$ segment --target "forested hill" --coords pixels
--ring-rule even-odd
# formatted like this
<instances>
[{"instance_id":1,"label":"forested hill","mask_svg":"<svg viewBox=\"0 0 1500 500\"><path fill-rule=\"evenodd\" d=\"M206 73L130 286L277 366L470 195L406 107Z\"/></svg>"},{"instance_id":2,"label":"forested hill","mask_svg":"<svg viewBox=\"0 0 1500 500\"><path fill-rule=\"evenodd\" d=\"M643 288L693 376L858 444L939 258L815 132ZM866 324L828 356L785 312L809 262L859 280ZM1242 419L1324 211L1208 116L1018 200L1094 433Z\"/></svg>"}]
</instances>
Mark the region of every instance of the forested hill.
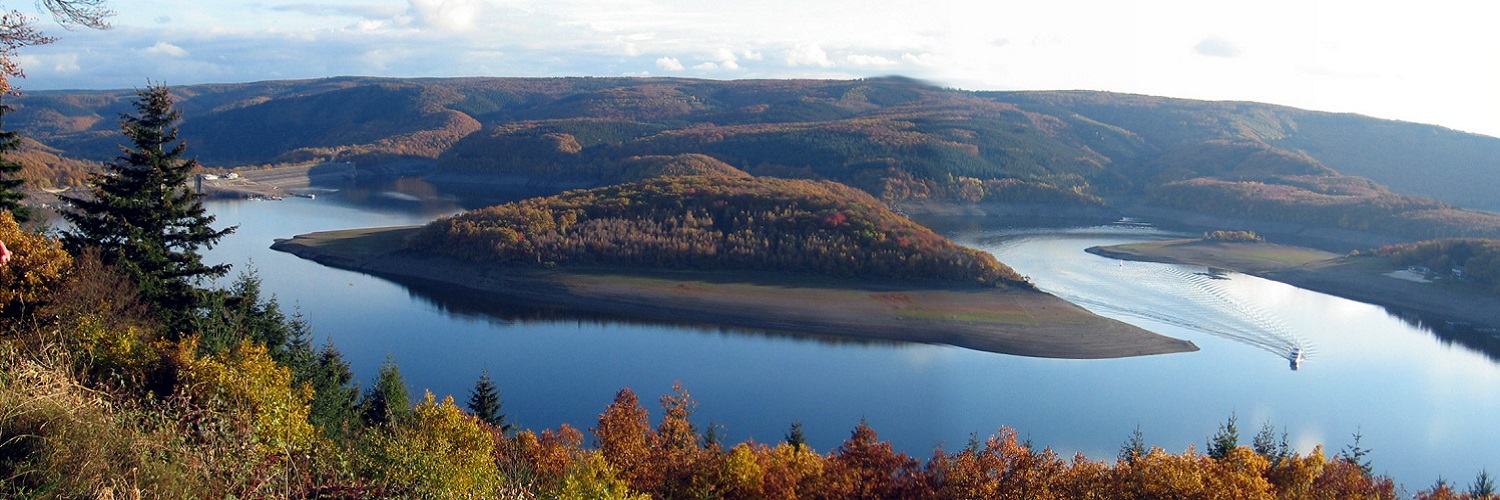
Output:
<instances>
[{"instance_id":1,"label":"forested hill","mask_svg":"<svg viewBox=\"0 0 1500 500\"><path fill-rule=\"evenodd\" d=\"M870 195L834 182L719 176L666 177L522 201L473 211L432 222L412 239L412 248L471 260L541 266L618 266L657 269L757 270L880 279L929 280L997 286L1028 286L1023 278L989 254L960 246L896 214Z\"/></svg>"},{"instance_id":2,"label":"forested hill","mask_svg":"<svg viewBox=\"0 0 1500 500\"><path fill-rule=\"evenodd\" d=\"M1288 210L1327 205L1469 207L1500 209L1490 187L1500 185L1500 139L1423 125L1241 102L1209 102L1096 92L974 92L940 88L905 79L712 81L674 78L509 78L389 79L349 78L191 86L173 89L183 113L182 134L196 157L214 167L337 159L365 164L415 159L433 163L446 172L498 175L586 188L632 178L620 171L629 159L701 154L754 175L835 180L891 201L925 199L1095 205L1120 196L1201 211L1159 195L1169 185L1176 198L1209 196L1206 183L1232 183L1242 197L1210 210L1236 215L1268 202ZM5 123L70 158L103 161L117 154L116 116L127 109L128 90L85 92L33 92L9 101L16 109ZM1357 200L1343 191L1310 191L1307 186L1361 186ZM1256 193L1301 190L1273 200L1255 199ZM1358 229L1363 223L1340 224L1343 213L1322 223ZM1322 195L1342 198L1311 202Z\"/></svg>"}]
</instances>

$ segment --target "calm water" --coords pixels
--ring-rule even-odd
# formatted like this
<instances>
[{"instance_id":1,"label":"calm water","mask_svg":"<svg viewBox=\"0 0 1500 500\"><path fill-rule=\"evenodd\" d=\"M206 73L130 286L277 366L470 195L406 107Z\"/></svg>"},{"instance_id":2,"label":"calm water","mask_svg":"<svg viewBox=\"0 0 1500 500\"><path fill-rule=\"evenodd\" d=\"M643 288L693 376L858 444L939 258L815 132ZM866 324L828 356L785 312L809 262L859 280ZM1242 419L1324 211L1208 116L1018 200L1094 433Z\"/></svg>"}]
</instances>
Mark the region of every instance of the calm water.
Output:
<instances>
[{"instance_id":1,"label":"calm water","mask_svg":"<svg viewBox=\"0 0 1500 500\"><path fill-rule=\"evenodd\" d=\"M483 369L498 381L509 419L529 428L592 427L617 390L628 386L649 403L679 380L701 403L694 419L701 427L713 422L730 441L778 442L793 421L801 421L813 446L824 452L837 446L862 418L907 453L926 459L934 446L963 447L972 432L984 437L1004 425L1067 456L1075 452L1110 460L1137 425L1150 443L1174 452L1203 443L1230 414L1238 415L1244 444L1268 420L1288 432L1293 445L1304 452L1323 442L1331 454L1349 444L1353 433L1362 432L1374 466L1413 489L1429 486L1439 476L1465 485L1481 468L1500 473L1500 438L1489 419L1500 411L1500 364L1477 348L1491 342L1441 336L1400 320L1386 310L1247 276L1185 266L1112 261L1082 252L1088 246L1172 237L1166 232L1144 226L1013 228L996 219L937 221L941 230L963 243L993 252L1043 288L1103 314L1200 345L1202 352L1115 360L1053 360L1001 355L933 345L858 342L622 321L500 302L489 296L421 283L404 284L326 267L266 248L275 239L318 230L416 224L465 208L417 182L371 190L323 191L313 200L211 202L220 223L241 227L208 255L211 261L254 266L285 309L301 308L320 338L332 338L366 386L387 356L395 357L415 395L426 389L462 400ZM1292 344L1304 346L1308 359L1294 372L1283 357Z\"/></svg>"}]
</instances>

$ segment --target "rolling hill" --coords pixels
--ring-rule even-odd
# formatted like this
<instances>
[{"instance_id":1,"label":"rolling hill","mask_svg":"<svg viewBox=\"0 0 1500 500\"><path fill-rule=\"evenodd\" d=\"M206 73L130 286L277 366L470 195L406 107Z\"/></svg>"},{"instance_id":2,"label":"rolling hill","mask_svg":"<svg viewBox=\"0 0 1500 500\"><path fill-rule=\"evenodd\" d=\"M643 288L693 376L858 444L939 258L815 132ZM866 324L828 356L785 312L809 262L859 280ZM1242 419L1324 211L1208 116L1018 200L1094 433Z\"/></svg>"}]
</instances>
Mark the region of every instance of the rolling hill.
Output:
<instances>
[{"instance_id":1,"label":"rolling hill","mask_svg":"<svg viewBox=\"0 0 1500 500\"><path fill-rule=\"evenodd\" d=\"M208 166L238 166L334 160L365 164L419 160L448 173L518 179L563 189L592 187L639 179L640 159L699 155L755 176L832 180L856 187L886 201L1012 202L1099 207L1109 200L1132 200L1166 208L1369 231L1401 231L1407 237L1500 235L1500 216L1463 208L1500 209L1491 187L1500 184L1500 139L1424 125L1245 102L1209 102L1101 92L974 92L940 88L897 77L860 80L763 80L717 81L673 78L498 78L390 79L347 77L313 80L191 86L173 89L185 118L180 128L191 153ZM14 100L6 123L66 158L104 162L117 153L116 116L128 109L129 91L34 92ZM50 179L55 186L77 181Z\"/></svg>"}]
</instances>

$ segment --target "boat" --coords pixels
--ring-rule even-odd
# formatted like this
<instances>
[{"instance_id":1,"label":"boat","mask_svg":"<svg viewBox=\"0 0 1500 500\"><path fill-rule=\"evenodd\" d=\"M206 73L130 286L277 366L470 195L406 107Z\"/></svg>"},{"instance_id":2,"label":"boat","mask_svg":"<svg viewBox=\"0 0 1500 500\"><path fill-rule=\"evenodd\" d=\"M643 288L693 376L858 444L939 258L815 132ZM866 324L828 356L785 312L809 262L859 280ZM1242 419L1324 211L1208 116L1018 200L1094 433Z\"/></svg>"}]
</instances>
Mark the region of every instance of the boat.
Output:
<instances>
[{"instance_id":1,"label":"boat","mask_svg":"<svg viewBox=\"0 0 1500 500\"><path fill-rule=\"evenodd\" d=\"M1300 345L1292 348L1288 355L1291 370L1295 371L1299 369L1302 362L1306 360L1304 350Z\"/></svg>"}]
</instances>

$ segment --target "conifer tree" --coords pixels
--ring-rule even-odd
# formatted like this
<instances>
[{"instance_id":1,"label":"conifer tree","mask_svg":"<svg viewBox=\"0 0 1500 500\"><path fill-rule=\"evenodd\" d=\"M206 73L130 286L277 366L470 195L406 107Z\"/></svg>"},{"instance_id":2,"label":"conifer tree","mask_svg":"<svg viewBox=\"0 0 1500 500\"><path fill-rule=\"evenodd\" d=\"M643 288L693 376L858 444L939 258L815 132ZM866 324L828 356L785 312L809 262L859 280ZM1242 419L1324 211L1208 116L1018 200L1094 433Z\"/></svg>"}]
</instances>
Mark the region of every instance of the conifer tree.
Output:
<instances>
[{"instance_id":1,"label":"conifer tree","mask_svg":"<svg viewBox=\"0 0 1500 500\"><path fill-rule=\"evenodd\" d=\"M22 202L26 196L20 189L24 181L18 176L23 166L11 160L8 156L19 150L21 141L18 132L3 130L3 116L12 110L9 106L0 103L0 210L9 210L16 221L20 223L24 223L30 220L30 210Z\"/></svg>"},{"instance_id":2,"label":"conifer tree","mask_svg":"<svg viewBox=\"0 0 1500 500\"><path fill-rule=\"evenodd\" d=\"M807 446L802 424L800 420L797 420L792 423L790 428L784 436L784 442L791 446L795 449L799 451Z\"/></svg>"},{"instance_id":3,"label":"conifer tree","mask_svg":"<svg viewBox=\"0 0 1500 500\"><path fill-rule=\"evenodd\" d=\"M471 392L467 407L479 419L506 432L510 426L505 423L506 415L501 413L502 405L498 390L489 375L486 369L477 381Z\"/></svg>"},{"instance_id":4,"label":"conifer tree","mask_svg":"<svg viewBox=\"0 0 1500 500\"><path fill-rule=\"evenodd\" d=\"M180 117L166 86L151 85L137 92L136 113L121 117L122 130L132 144L122 148L122 154L106 165L105 172L93 175L87 194L62 197L74 207L62 213L73 229L63 233L63 242L71 250L98 246L106 263L121 266L137 283L144 297L154 304L170 326L180 331L186 327L199 294L196 286L202 279L222 276L229 270L228 264L205 265L198 250L211 247L221 238L233 232L235 227L219 230L210 227L216 217L207 214L199 195L187 187L187 180L198 163L184 157L185 143L178 141L177 121Z\"/></svg>"},{"instance_id":5,"label":"conifer tree","mask_svg":"<svg viewBox=\"0 0 1500 500\"><path fill-rule=\"evenodd\" d=\"M359 389L353 382L353 376L349 363L344 360L340 352L330 340L317 353L316 363L309 378L303 382L310 384L314 391L309 412L309 423L323 430L325 436L335 440L341 440L349 435L359 425Z\"/></svg>"},{"instance_id":6,"label":"conifer tree","mask_svg":"<svg viewBox=\"0 0 1500 500\"><path fill-rule=\"evenodd\" d=\"M390 355L380 369L376 382L366 393L360 405L365 424L373 426L390 424L403 421L411 410L411 402L404 380L394 359Z\"/></svg>"},{"instance_id":7,"label":"conifer tree","mask_svg":"<svg viewBox=\"0 0 1500 500\"><path fill-rule=\"evenodd\" d=\"M1207 454L1212 458L1218 460L1223 460L1228 457L1230 452L1239 446L1239 437L1237 427L1237 419L1236 415L1232 413L1227 420L1225 424L1221 424L1218 430L1210 440L1207 445Z\"/></svg>"},{"instance_id":8,"label":"conifer tree","mask_svg":"<svg viewBox=\"0 0 1500 500\"><path fill-rule=\"evenodd\" d=\"M1148 453L1143 434L1138 424L1126 443L1122 445L1121 449L1118 454L1118 460L1122 463L1134 464Z\"/></svg>"}]
</instances>

